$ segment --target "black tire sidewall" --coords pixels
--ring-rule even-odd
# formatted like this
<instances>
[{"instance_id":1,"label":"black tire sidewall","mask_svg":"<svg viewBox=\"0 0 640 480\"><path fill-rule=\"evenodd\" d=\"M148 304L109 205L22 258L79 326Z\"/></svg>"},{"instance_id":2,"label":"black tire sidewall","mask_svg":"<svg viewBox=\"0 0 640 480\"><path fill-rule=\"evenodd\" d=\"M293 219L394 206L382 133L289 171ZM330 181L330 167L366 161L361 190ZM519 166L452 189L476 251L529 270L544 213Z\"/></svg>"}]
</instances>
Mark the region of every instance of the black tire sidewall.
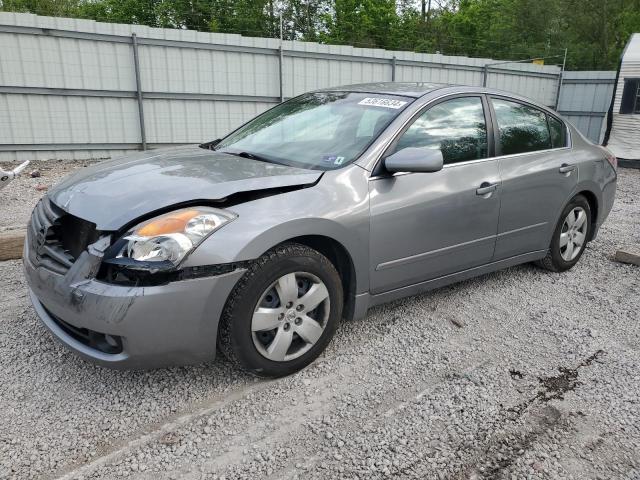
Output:
<instances>
[{"instance_id":1,"label":"black tire sidewall","mask_svg":"<svg viewBox=\"0 0 640 480\"><path fill-rule=\"evenodd\" d=\"M592 225L591 216L591 211L589 203L585 197L578 195L571 200L564 208L556 226L552 239L550 247L551 258L554 266L558 271L565 271L573 267L579 261L585 250L591 234ZM571 210L579 206L585 210L587 217L586 221L587 225L585 240L578 255L573 260L569 261L564 260L561 255L559 241L564 221Z\"/></svg>"},{"instance_id":2,"label":"black tire sidewall","mask_svg":"<svg viewBox=\"0 0 640 480\"><path fill-rule=\"evenodd\" d=\"M231 295L236 295L233 310L229 312L228 337L235 356L241 366L257 375L275 377L287 375L303 368L313 361L326 347L333 336L341 318L343 302L343 292L339 274L328 259L317 252L307 248L305 254L298 253L288 256L279 255L268 260L253 272L250 279ZM298 358L284 362L276 362L263 357L253 343L251 324L254 310L261 296L271 284L284 275L294 272L302 272L309 273L319 278L325 285L329 293L330 311L326 326L321 337L310 350Z\"/></svg>"}]
</instances>

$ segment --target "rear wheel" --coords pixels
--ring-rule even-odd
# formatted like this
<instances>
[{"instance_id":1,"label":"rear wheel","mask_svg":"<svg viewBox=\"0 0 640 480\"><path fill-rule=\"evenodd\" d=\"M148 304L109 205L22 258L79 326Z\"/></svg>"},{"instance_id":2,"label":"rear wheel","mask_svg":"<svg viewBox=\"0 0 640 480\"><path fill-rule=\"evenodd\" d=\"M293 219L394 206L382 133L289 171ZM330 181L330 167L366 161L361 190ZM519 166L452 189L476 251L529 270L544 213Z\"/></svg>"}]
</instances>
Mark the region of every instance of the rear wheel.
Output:
<instances>
[{"instance_id":1,"label":"rear wheel","mask_svg":"<svg viewBox=\"0 0 640 480\"><path fill-rule=\"evenodd\" d=\"M265 254L251 266L230 295L222 317L218 336L220 349L234 363L256 375L274 377L287 375L305 367L323 351L333 336L342 314L343 292L340 277L332 263L320 253L306 246L292 243L281 246Z\"/></svg>"},{"instance_id":2,"label":"rear wheel","mask_svg":"<svg viewBox=\"0 0 640 480\"><path fill-rule=\"evenodd\" d=\"M563 211L557 225L546 257L537 263L548 270L559 272L568 270L576 264L584 252L591 230L591 211L588 201L581 195L577 195L569 203Z\"/></svg>"}]
</instances>

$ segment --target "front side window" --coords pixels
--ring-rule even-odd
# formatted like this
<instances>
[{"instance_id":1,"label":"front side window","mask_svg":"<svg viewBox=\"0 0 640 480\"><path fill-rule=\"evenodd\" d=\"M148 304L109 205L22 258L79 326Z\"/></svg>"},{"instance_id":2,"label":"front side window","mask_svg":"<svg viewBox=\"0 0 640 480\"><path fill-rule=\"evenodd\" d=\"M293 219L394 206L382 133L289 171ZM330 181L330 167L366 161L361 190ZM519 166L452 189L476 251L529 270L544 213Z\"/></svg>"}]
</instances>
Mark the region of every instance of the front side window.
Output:
<instances>
[{"instance_id":1,"label":"front side window","mask_svg":"<svg viewBox=\"0 0 640 480\"><path fill-rule=\"evenodd\" d=\"M539 110L520 103L494 98L492 101L499 130L499 138L500 154L506 155L542 150L551 148L551 137L547 123L547 117L545 113Z\"/></svg>"},{"instance_id":2,"label":"front side window","mask_svg":"<svg viewBox=\"0 0 640 480\"><path fill-rule=\"evenodd\" d=\"M283 103L257 117L224 139L216 146L215 150L274 163L310 169L328 170L340 168L354 161L414 99L402 96L371 93L341 92L317 92L300 96Z\"/></svg>"},{"instance_id":3,"label":"front side window","mask_svg":"<svg viewBox=\"0 0 640 480\"><path fill-rule=\"evenodd\" d=\"M481 97L463 97L441 102L425 111L400 137L394 150L396 152L408 147L440 149L442 153L445 164L455 163L465 161L486 158L488 153L487 130Z\"/></svg>"}]
</instances>

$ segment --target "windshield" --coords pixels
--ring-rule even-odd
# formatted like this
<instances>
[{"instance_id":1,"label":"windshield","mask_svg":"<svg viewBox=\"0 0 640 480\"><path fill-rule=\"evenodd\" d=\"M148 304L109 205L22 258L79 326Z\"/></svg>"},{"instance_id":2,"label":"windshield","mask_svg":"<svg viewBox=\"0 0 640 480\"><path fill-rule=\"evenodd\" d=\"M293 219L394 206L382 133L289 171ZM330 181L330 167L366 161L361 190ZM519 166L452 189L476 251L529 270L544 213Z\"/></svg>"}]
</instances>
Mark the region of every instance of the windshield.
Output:
<instances>
[{"instance_id":1,"label":"windshield","mask_svg":"<svg viewBox=\"0 0 640 480\"><path fill-rule=\"evenodd\" d=\"M409 97L370 93L340 92L317 92L303 95L281 104L257 117L221 141L215 149L219 151L275 163L304 168L326 170L341 168L355 160L389 124L413 99Z\"/></svg>"}]
</instances>

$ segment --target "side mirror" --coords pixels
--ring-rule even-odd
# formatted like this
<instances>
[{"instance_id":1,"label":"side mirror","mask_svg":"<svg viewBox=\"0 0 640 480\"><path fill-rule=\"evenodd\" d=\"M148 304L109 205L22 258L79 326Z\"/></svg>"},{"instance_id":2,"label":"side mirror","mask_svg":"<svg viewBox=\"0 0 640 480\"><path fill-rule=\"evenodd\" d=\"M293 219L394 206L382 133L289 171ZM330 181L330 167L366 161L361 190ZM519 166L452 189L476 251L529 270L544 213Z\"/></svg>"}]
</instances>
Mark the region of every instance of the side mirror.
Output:
<instances>
[{"instance_id":1,"label":"side mirror","mask_svg":"<svg viewBox=\"0 0 640 480\"><path fill-rule=\"evenodd\" d=\"M442 153L440 149L417 148L405 148L385 158L384 163L386 170L392 173L401 172L436 172L442 170L444 163Z\"/></svg>"}]
</instances>

